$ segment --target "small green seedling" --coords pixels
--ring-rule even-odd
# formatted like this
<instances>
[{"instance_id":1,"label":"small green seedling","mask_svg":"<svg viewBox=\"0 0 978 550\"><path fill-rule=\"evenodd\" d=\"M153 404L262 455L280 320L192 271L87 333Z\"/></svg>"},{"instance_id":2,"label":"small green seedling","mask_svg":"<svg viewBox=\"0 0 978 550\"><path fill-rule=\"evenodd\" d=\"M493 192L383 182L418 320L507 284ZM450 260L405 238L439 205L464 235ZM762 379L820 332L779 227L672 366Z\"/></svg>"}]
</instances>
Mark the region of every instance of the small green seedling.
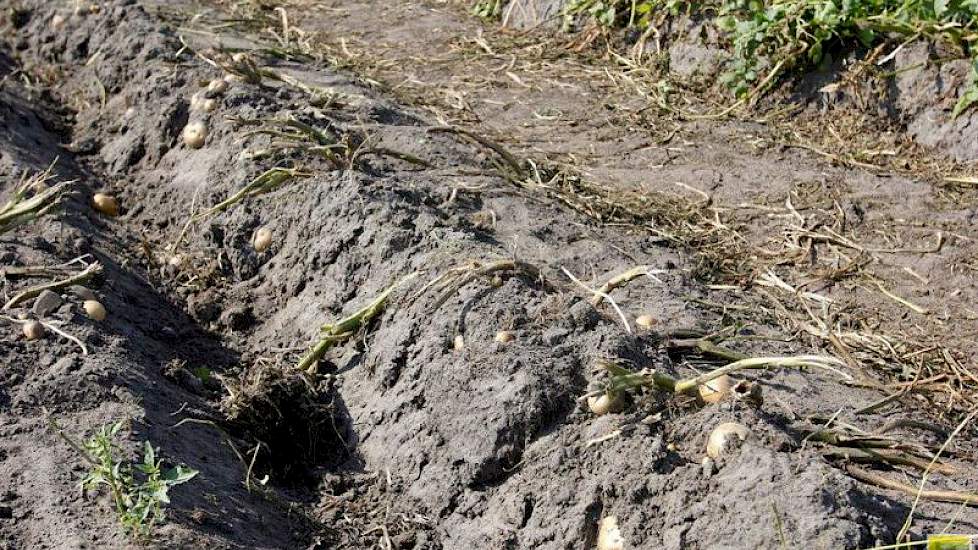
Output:
<instances>
[{"instance_id":1,"label":"small green seedling","mask_svg":"<svg viewBox=\"0 0 978 550\"><path fill-rule=\"evenodd\" d=\"M973 61L972 68L971 80L959 97L953 109L951 116L952 120L957 118L962 113L978 102L978 56Z\"/></svg>"},{"instance_id":2,"label":"small green seedling","mask_svg":"<svg viewBox=\"0 0 978 550\"><path fill-rule=\"evenodd\" d=\"M660 18L681 14L709 19L721 33L732 56L719 80L741 98L755 98L767 92L784 73L821 67L831 58L830 53L868 49L896 38L909 42L921 38L940 43L956 57L978 63L978 51L974 48L975 34L978 30L978 0L775 0L764 2L755 0L571 0L562 8L566 27L581 17L605 27L633 27L643 30L656 26ZM964 87L952 114L955 118L978 103L978 85L974 81Z\"/></svg>"},{"instance_id":3,"label":"small green seedling","mask_svg":"<svg viewBox=\"0 0 978 550\"><path fill-rule=\"evenodd\" d=\"M202 382L207 383L212 380L212 374L211 370L206 367L197 367L192 370L192 373Z\"/></svg>"},{"instance_id":4,"label":"small green seedling","mask_svg":"<svg viewBox=\"0 0 978 550\"><path fill-rule=\"evenodd\" d=\"M198 471L181 466L165 470L161 469L162 461L157 459L155 450L149 440L144 443L142 463L125 463L117 458L122 451L114 441L124 422L120 421L100 427L96 434L86 441L82 449L92 467L80 484L83 491L97 490L104 486L110 493L120 524L128 534L137 539L149 539L153 527L165 522L165 508L170 502L168 492L170 487L188 482L197 475Z\"/></svg>"},{"instance_id":5,"label":"small green seedling","mask_svg":"<svg viewBox=\"0 0 978 550\"><path fill-rule=\"evenodd\" d=\"M499 17L502 9L502 0L480 0L472 7L472 13L480 18L493 19Z\"/></svg>"}]
</instances>

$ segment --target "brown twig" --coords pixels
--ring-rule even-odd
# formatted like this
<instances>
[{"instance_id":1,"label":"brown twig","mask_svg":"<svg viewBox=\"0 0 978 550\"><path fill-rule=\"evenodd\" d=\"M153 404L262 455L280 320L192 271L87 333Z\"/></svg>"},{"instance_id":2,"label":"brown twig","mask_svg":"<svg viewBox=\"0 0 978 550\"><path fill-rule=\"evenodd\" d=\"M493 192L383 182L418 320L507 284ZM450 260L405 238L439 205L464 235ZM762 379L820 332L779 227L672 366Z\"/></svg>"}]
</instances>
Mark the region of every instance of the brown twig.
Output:
<instances>
[{"instance_id":1,"label":"brown twig","mask_svg":"<svg viewBox=\"0 0 978 550\"><path fill-rule=\"evenodd\" d=\"M542 275L538 268L529 263L517 260L499 260L488 263L472 262L469 265L453 269L447 276L442 276L436 279L444 289L431 308L436 310L461 288L473 280L501 271L512 271L523 272L533 277L542 279Z\"/></svg>"},{"instance_id":2,"label":"brown twig","mask_svg":"<svg viewBox=\"0 0 978 550\"><path fill-rule=\"evenodd\" d=\"M614 290L630 282L635 279L644 275L656 280L654 276L655 273L660 273L663 271L654 269L647 265L640 265L623 272L613 277L601 286L591 300L592 305L596 306L600 304L604 295L608 295Z\"/></svg>"},{"instance_id":3,"label":"brown twig","mask_svg":"<svg viewBox=\"0 0 978 550\"><path fill-rule=\"evenodd\" d=\"M978 506L978 493L973 493L949 490L919 490L915 487L850 464L845 466L846 473L859 480L882 488L899 491L922 499L943 502L958 503L973 506Z\"/></svg>"},{"instance_id":4,"label":"brown twig","mask_svg":"<svg viewBox=\"0 0 978 550\"><path fill-rule=\"evenodd\" d=\"M525 172L520 162L513 155L500 145L474 133L464 129L448 126L442 127L434 127L428 128L428 132L453 133L470 139L498 154L507 164L517 179L521 180L525 178Z\"/></svg>"},{"instance_id":5,"label":"brown twig","mask_svg":"<svg viewBox=\"0 0 978 550\"><path fill-rule=\"evenodd\" d=\"M885 463L897 465L910 466L924 471L929 467L930 461L899 451L887 449L879 449L857 448L847 447L849 448L834 448L823 451L822 455L828 458L844 459L856 462L873 463ZM955 475L959 470L951 464L936 463L930 470L947 475Z\"/></svg>"}]
</instances>

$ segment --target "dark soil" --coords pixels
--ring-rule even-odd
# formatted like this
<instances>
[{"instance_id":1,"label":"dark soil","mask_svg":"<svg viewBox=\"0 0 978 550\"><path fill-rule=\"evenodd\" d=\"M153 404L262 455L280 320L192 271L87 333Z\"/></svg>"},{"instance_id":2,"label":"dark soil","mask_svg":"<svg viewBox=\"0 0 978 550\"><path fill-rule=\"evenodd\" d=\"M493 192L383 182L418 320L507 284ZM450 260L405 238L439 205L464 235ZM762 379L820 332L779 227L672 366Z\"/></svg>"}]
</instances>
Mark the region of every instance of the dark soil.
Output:
<instances>
[{"instance_id":1,"label":"dark soil","mask_svg":"<svg viewBox=\"0 0 978 550\"><path fill-rule=\"evenodd\" d=\"M0 269L99 261L106 269L90 286L109 313L101 323L84 316L79 289L62 289L64 304L44 319L81 340L88 350L53 333L27 342L17 321L30 316L31 300L1 313L0 339L0 549L138 547L119 530L106 495L82 495L76 486L87 464L48 424L53 417L71 438L82 440L104 423L128 418L124 449L136 458L144 440L153 441L167 460L201 470L198 478L174 489L168 519L149 544L164 548L593 548L600 518L615 515L630 548L731 548L788 547L857 549L893 542L911 509L912 496L858 482L804 430L835 415L872 432L895 418L933 418L945 437L912 426L893 433L906 442L940 447L960 409L911 396L864 415L853 414L886 394L820 370L755 371L742 377L764 387L761 408L737 400L704 406L690 398L638 392L624 412L597 417L577 400L607 378L595 364L601 357L682 377L717 366L704 357L668 349L676 330L723 331L738 303L729 289L696 279L703 256L637 224L603 223L539 188L514 184L491 149L442 127L464 121L473 132L497 139L518 156L576 166L588 178L660 199L675 180L706 191L721 204L778 204L805 188L806 214L824 207L866 212L862 228L881 242L899 217L903 239L925 247L936 223L950 236L939 257L895 252L877 273L883 278L911 266L932 282L924 290L905 279L893 289L936 313L921 320L863 287L818 289L877 312L878 324L938 325L973 340L975 284L952 258L974 257L974 210L965 196L949 206L940 191L909 173L879 175L794 148L774 147L762 124L657 121L628 118L638 104L615 103L600 70L573 56L499 69L497 57L451 57L466 39L495 31L445 5L327 2L287 9L291 25L326 36L373 55L272 56L267 45L268 12L236 12L237 6L109 0L93 11L41 0L2 2L0 196L6 199L22 175L54 166L55 181L75 180L61 211L0 236ZM377 318L326 353L312 373L293 367L321 335L320 327L358 311L391 285L414 273ZM824 353L813 341L785 332L758 309L757 322L728 345L752 356ZM231 62L217 48L241 50L276 75L255 84L233 79L210 113L192 107L190 98L227 73L208 61ZM612 293L628 318L652 314L656 327L626 332L615 312L569 280L562 267L593 287L638 264L663 271ZM914 513L909 536L918 539L954 520L956 532L978 531L975 509L923 500ZM338 159L311 149L273 150L284 138L261 132L276 121L293 120L321 129L341 153ZM275 166L297 169L299 176L202 221L187 221ZM706 438L716 425L735 419L751 428L751 438L708 470L702 466ZM958 439L949 450L961 476L931 475L929 487L978 491L972 442ZM530 266L473 278L450 293L426 285L452 270L507 260ZM751 226L751 239L775 238L790 214L771 208ZM185 124L198 119L210 127L204 147L192 150L180 138ZM94 192L112 193L123 207L117 219L98 214L89 203ZM4 299L53 277L17 277L3 272ZM921 472L875 466L882 474L916 485ZM272 246L258 253L251 240L259 226L272 230ZM879 369L878 380L899 383L915 376ZM259 23L219 27L214 22L247 16ZM510 343L494 341L501 329L516 335ZM570 68L588 77L553 79Z\"/></svg>"}]
</instances>

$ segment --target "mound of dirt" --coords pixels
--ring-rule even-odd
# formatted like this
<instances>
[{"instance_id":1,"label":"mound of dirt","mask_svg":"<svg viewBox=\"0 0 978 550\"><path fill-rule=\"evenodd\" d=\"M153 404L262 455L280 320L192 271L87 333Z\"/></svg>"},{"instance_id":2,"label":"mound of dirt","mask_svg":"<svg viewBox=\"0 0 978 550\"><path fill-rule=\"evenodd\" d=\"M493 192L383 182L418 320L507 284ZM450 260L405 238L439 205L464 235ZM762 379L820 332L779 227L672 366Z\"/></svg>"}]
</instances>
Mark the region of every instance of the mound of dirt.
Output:
<instances>
[{"instance_id":1,"label":"mound of dirt","mask_svg":"<svg viewBox=\"0 0 978 550\"><path fill-rule=\"evenodd\" d=\"M194 33L173 22L193 12L205 20L224 16L217 8L114 0L80 11L42 0L24 0L4 28L0 188L7 199L24 171L33 175L52 165L55 181L74 181L60 213L43 217L0 236L4 289L7 297L99 261L105 271L87 284L109 312L106 321L92 321L80 309L82 289L56 288L64 304L42 320L76 338L77 343L50 331L43 340L27 341L20 334L32 300L7 308L1 326L0 483L9 490L0 497L0 532L6 548L126 547L105 498L82 497L75 486L86 463L47 423L50 414L77 440L111 420L129 419L128 455L150 439L166 459L200 470L198 478L174 489L168 523L156 532L155 543L164 548L592 548L600 519L614 514L631 548L756 548L786 541L812 548L861 548L894 539L909 512L905 497L853 481L821 447L806 443L814 421L879 399L879 393L820 370L781 370L740 376L764 387L763 407L736 400L707 405L690 398L642 390L624 412L595 417L578 398L608 381L596 362L602 358L676 377L693 375L713 364L708 357L668 347L678 336L719 331L723 318L692 304L721 298L689 280L690 256L639 227L599 223L547 193L512 177L506 152L477 136L451 128L310 57L276 50L255 36ZM735 420L749 427L753 436L709 467L702 464L707 437L716 424ZM629 325L565 274L573 274L592 288L639 264L656 270L612 293ZM911 535L919 536L955 516L958 505L923 502ZM349 329L326 332L362 309L400 281L381 312ZM811 351L796 344L747 342L744 353L786 355ZM119 218L99 214L89 202L96 190L113 194L122 205ZM333 336L332 345L311 369L296 368L309 347ZM185 144L182 131L189 122L204 122L208 134L200 149ZM254 246L257 229L271 231L270 246ZM885 423L887 416L873 412L860 418L869 426ZM634 325L640 313L655 317L655 329ZM239 202L210 209L247 188ZM958 527L978 529L971 516Z\"/></svg>"}]
</instances>

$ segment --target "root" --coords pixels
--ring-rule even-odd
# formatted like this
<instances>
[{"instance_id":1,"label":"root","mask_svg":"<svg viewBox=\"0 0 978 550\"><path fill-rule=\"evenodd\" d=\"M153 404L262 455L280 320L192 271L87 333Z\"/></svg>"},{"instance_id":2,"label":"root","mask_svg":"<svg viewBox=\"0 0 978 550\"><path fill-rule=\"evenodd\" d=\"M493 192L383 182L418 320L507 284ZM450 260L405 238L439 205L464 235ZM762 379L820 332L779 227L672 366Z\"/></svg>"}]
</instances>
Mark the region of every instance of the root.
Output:
<instances>
[{"instance_id":1,"label":"root","mask_svg":"<svg viewBox=\"0 0 978 550\"><path fill-rule=\"evenodd\" d=\"M617 429L607 434L596 438L588 440L585 444L585 449L589 448L593 446L597 445L615 438L622 434L622 429Z\"/></svg>"},{"instance_id":2,"label":"root","mask_svg":"<svg viewBox=\"0 0 978 550\"><path fill-rule=\"evenodd\" d=\"M66 339L70 340L80 347L83 355L88 355L88 349L82 341L76 337L61 330L50 322L42 322L41 324L46 328L59 335Z\"/></svg>"},{"instance_id":3,"label":"root","mask_svg":"<svg viewBox=\"0 0 978 550\"><path fill-rule=\"evenodd\" d=\"M601 299L603 299L608 301L620 318L624 326L626 333L632 334L632 331L626 316L611 296L606 293L599 290L592 289L578 279L569 271L565 268L560 268L568 278L569 277L576 285L593 294L599 304Z\"/></svg>"},{"instance_id":4,"label":"root","mask_svg":"<svg viewBox=\"0 0 978 550\"><path fill-rule=\"evenodd\" d=\"M230 427L258 440L258 448L248 457L237 449L233 449L246 469L245 480L246 486L250 486L256 466L282 477L302 476L305 467L342 458L347 452L347 447L336 429L335 410L331 403L331 389L307 373L266 363L258 363L249 367L236 381L224 381L228 394L220 405ZM260 450L265 450L260 466L258 460ZM260 485L265 482L261 479L257 479Z\"/></svg>"}]
</instances>

